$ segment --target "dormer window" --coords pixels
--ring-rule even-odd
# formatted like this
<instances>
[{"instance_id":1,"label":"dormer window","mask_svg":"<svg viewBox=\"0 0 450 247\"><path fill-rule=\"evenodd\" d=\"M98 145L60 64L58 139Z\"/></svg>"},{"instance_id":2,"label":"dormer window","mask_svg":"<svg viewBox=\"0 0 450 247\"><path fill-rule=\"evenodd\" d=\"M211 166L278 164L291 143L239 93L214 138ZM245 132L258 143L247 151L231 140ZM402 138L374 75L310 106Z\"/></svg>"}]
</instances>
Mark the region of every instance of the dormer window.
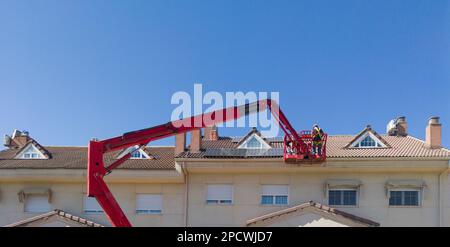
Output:
<instances>
[{"instance_id":1,"label":"dormer window","mask_svg":"<svg viewBox=\"0 0 450 247\"><path fill-rule=\"evenodd\" d=\"M259 141L254 137L253 137L247 142L246 147L249 148L262 148L262 143Z\"/></svg>"},{"instance_id":2,"label":"dormer window","mask_svg":"<svg viewBox=\"0 0 450 247\"><path fill-rule=\"evenodd\" d=\"M129 148L128 148L118 155L117 159L119 159L126 155L126 154L131 153L131 155L130 159L148 159L151 157L142 149L138 147L140 146L134 146Z\"/></svg>"},{"instance_id":3,"label":"dormer window","mask_svg":"<svg viewBox=\"0 0 450 247\"><path fill-rule=\"evenodd\" d=\"M366 136L362 141L355 146L356 147L381 147L381 145L374 140L374 139L369 136Z\"/></svg>"},{"instance_id":4,"label":"dormer window","mask_svg":"<svg viewBox=\"0 0 450 247\"><path fill-rule=\"evenodd\" d=\"M139 149L137 150L132 153L130 158L133 159L144 159L148 158L143 152L141 149Z\"/></svg>"},{"instance_id":5,"label":"dormer window","mask_svg":"<svg viewBox=\"0 0 450 247\"><path fill-rule=\"evenodd\" d=\"M353 142L350 146L350 148L384 148L387 146L378 138L373 133L369 132L366 132L366 133Z\"/></svg>"},{"instance_id":6,"label":"dormer window","mask_svg":"<svg viewBox=\"0 0 450 247\"><path fill-rule=\"evenodd\" d=\"M22 158L27 159L35 159L40 157L38 153L30 152L28 153L24 153Z\"/></svg>"},{"instance_id":7,"label":"dormer window","mask_svg":"<svg viewBox=\"0 0 450 247\"><path fill-rule=\"evenodd\" d=\"M271 148L269 144L262 138L258 135L256 134L254 134L250 136L237 148L254 149L267 149Z\"/></svg>"},{"instance_id":8,"label":"dormer window","mask_svg":"<svg viewBox=\"0 0 450 247\"><path fill-rule=\"evenodd\" d=\"M16 156L16 158L21 159L43 159L47 158L42 154L42 152L37 149L34 145L30 144L25 149Z\"/></svg>"}]
</instances>

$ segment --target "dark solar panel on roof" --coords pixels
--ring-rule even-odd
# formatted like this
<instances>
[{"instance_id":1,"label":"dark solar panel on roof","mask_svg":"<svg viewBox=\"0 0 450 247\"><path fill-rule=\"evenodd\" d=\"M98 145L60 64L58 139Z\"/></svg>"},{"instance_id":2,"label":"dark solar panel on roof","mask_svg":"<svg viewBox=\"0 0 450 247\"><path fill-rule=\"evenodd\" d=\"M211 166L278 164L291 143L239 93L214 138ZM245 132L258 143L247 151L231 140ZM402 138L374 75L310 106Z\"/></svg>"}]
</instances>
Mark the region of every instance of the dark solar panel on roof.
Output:
<instances>
[{"instance_id":1,"label":"dark solar panel on roof","mask_svg":"<svg viewBox=\"0 0 450 247\"><path fill-rule=\"evenodd\" d=\"M205 157L271 157L282 156L284 151L284 150L280 148L264 149L232 149L225 148L221 149L209 149L205 151L204 156Z\"/></svg>"}]
</instances>

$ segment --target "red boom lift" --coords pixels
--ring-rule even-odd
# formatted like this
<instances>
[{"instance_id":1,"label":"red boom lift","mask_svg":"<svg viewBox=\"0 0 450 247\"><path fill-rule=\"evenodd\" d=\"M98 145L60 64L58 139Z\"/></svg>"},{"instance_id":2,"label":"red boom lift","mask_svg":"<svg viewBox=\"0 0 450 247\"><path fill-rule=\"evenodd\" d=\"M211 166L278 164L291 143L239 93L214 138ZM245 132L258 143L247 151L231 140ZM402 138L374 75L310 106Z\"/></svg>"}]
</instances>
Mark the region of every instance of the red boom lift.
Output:
<instances>
[{"instance_id":1,"label":"red boom lift","mask_svg":"<svg viewBox=\"0 0 450 247\"><path fill-rule=\"evenodd\" d=\"M119 150L135 146L141 147L146 146L149 142L206 127L237 119L244 116L269 109L281 128L285 134L284 157L285 162L293 163L308 162L323 162L326 157L326 142L327 134L323 136L322 152L321 156L311 154L311 131L296 132L274 100L267 99L239 106L226 108L212 112L203 114L141 130L126 133L120 136L100 141L95 139L90 141L88 151L87 195L95 198L103 209L108 219L114 227L130 227L131 224L108 188L104 180L104 176L108 174L127 160L131 156L131 152L106 167L103 160L104 153ZM294 154L286 152L286 143L293 142Z\"/></svg>"}]
</instances>

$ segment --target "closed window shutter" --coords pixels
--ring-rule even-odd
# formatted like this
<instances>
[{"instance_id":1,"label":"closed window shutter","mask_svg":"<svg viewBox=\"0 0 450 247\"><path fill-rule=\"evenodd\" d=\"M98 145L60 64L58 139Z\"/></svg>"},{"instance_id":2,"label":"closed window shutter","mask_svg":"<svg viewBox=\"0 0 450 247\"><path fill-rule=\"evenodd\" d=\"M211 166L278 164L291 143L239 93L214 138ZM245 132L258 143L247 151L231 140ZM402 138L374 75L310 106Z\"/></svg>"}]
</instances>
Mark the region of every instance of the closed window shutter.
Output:
<instances>
[{"instance_id":1,"label":"closed window shutter","mask_svg":"<svg viewBox=\"0 0 450 247\"><path fill-rule=\"evenodd\" d=\"M137 194L136 197L136 211L138 212L145 213L160 213L162 210L162 197L161 195L153 194Z\"/></svg>"},{"instance_id":2,"label":"closed window shutter","mask_svg":"<svg viewBox=\"0 0 450 247\"><path fill-rule=\"evenodd\" d=\"M262 194L265 195L288 195L288 191L289 189L287 185L263 185L262 188Z\"/></svg>"},{"instance_id":3,"label":"closed window shutter","mask_svg":"<svg viewBox=\"0 0 450 247\"><path fill-rule=\"evenodd\" d=\"M207 200L232 200L232 185L208 185L207 190Z\"/></svg>"},{"instance_id":4,"label":"closed window shutter","mask_svg":"<svg viewBox=\"0 0 450 247\"><path fill-rule=\"evenodd\" d=\"M25 209L24 207L25 212L38 213L48 212L51 211L51 205L48 201L48 196L44 195L28 195L26 198L25 205Z\"/></svg>"},{"instance_id":5,"label":"closed window shutter","mask_svg":"<svg viewBox=\"0 0 450 247\"><path fill-rule=\"evenodd\" d=\"M87 213L99 213L103 212L103 210L94 197L85 197L84 202L84 211Z\"/></svg>"}]
</instances>

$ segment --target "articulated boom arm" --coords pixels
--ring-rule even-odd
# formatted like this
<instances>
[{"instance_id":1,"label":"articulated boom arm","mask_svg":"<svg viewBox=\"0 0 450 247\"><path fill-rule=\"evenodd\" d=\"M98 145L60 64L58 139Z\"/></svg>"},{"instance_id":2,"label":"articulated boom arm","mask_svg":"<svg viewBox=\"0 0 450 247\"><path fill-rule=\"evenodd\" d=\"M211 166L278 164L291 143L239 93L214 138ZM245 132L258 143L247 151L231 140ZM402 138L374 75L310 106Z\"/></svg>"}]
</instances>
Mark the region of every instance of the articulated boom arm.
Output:
<instances>
[{"instance_id":1,"label":"articulated boom arm","mask_svg":"<svg viewBox=\"0 0 450 247\"><path fill-rule=\"evenodd\" d=\"M95 140L91 140L89 144L88 153L87 195L91 197L95 197L113 226L127 227L132 226L123 212L104 181L104 176L108 174L132 156L130 152L105 168L103 157L105 153L135 146L146 146L149 142L202 128L209 126L217 125L224 122L235 120L244 116L269 109L279 124L288 139L294 143L294 147L298 152L307 156L309 153L309 149L291 125L275 101L269 99L239 106L226 108L212 112L199 115L171 122L146 129L130 132L117 137L101 141Z\"/></svg>"}]
</instances>

